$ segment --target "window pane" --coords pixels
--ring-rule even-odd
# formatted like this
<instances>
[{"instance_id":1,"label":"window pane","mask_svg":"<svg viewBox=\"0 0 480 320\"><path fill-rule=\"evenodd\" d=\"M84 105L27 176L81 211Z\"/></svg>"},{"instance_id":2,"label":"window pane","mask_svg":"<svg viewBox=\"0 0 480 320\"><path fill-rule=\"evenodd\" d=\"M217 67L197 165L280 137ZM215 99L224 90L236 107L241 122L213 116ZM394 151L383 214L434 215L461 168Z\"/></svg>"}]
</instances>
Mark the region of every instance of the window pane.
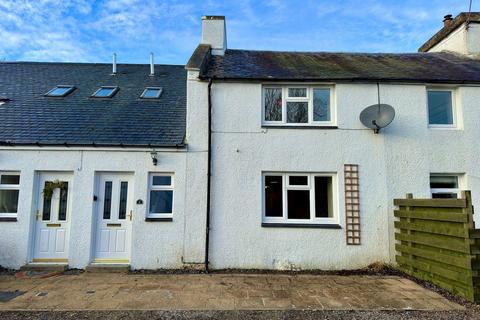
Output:
<instances>
[{"instance_id":1,"label":"window pane","mask_svg":"<svg viewBox=\"0 0 480 320\"><path fill-rule=\"evenodd\" d=\"M289 185L308 185L308 177L306 176L289 176Z\"/></svg>"},{"instance_id":2,"label":"window pane","mask_svg":"<svg viewBox=\"0 0 480 320\"><path fill-rule=\"evenodd\" d=\"M282 176L265 176L265 217L283 217L283 205L282 182Z\"/></svg>"},{"instance_id":3,"label":"window pane","mask_svg":"<svg viewBox=\"0 0 480 320\"><path fill-rule=\"evenodd\" d=\"M282 88L265 88L264 91L265 121L282 121Z\"/></svg>"},{"instance_id":4,"label":"window pane","mask_svg":"<svg viewBox=\"0 0 480 320\"><path fill-rule=\"evenodd\" d=\"M155 186L170 186L171 184L171 176L153 176L153 179L152 184Z\"/></svg>"},{"instance_id":5,"label":"window pane","mask_svg":"<svg viewBox=\"0 0 480 320\"><path fill-rule=\"evenodd\" d=\"M119 219L124 219L126 218L127 202L128 186L128 182L122 181L121 183L120 194L119 213Z\"/></svg>"},{"instance_id":6,"label":"window pane","mask_svg":"<svg viewBox=\"0 0 480 320\"><path fill-rule=\"evenodd\" d=\"M51 196L50 198L46 198L44 195L43 200L43 207L42 220L50 220L51 210ZM45 183L45 188L49 188L47 187L53 182L47 181ZM53 197L53 194L52 195Z\"/></svg>"},{"instance_id":7,"label":"window pane","mask_svg":"<svg viewBox=\"0 0 480 320\"><path fill-rule=\"evenodd\" d=\"M453 124L452 98L450 91L428 91L428 106L429 120L429 124Z\"/></svg>"},{"instance_id":8,"label":"window pane","mask_svg":"<svg viewBox=\"0 0 480 320\"><path fill-rule=\"evenodd\" d=\"M433 193L432 196L432 198L441 198L439 199L446 198L451 198L455 199L457 198L457 194L455 193Z\"/></svg>"},{"instance_id":9,"label":"window pane","mask_svg":"<svg viewBox=\"0 0 480 320\"><path fill-rule=\"evenodd\" d=\"M308 102L287 102L287 122L292 123L307 123L308 121Z\"/></svg>"},{"instance_id":10,"label":"window pane","mask_svg":"<svg viewBox=\"0 0 480 320\"><path fill-rule=\"evenodd\" d=\"M332 177L315 177L315 217L320 218L324 218L333 217L333 207L332 184Z\"/></svg>"},{"instance_id":11,"label":"window pane","mask_svg":"<svg viewBox=\"0 0 480 320\"><path fill-rule=\"evenodd\" d=\"M150 213L172 213L173 195L173 190L151 190L150 193Z\"/></svg>"},{"instance_id":12,"label":"window pane","mask_svg":"<svg viewBox=\"0 0 480 320\"><path fill-rule=\"evenodd\" d=\"M330 114L330 89L313 89L313 121L331 121Z\"/></svg>"},{"instance_id":13,"label":"window pane","mask_svg":"<svg viewBox=\"0 0 480 320\"><path fill-rule=\"evenodd\" d=\"M458 177L456 176L431 176L430 179L430 188L436 189L437 188L449 188L451 189L458 188Z\"/></svg>"},{"instance_id":14,"label":"window pane","mask_svg":"<svg viewBox=\"0 0 480 320\"><path fill-rule=\"evenodd\" d=\"M288 219L310 219L310 190L288 190L287 192L288 200L287 198L288 204Z\"/></svg>"},{"instance_id":15,"label":"window pane","mask_svg":"<svg viewBox=\"0 0 480 320\"><path fill-rule=\"evenodd\" d=\"M103 215L103 219L110 219L111 215L111 208L112 188L112 182L110 181L106 181L105 183L105 187L104 204Z\"/></svg>"},{"instance_id":16,"label":"window pane","mask_svg":"<svg viewBox=\"0 0 480 320\"><path fill-rule=\"evenodd\" d=\"M47 94L50 96L62 96L66 94L67 93L72 90L72 87L56 87L56 88L52 90Z\"/></svg>"},{"instance_id":17,"label":"window pane","mask_svg":"<svg viewBox=\"0 0 480 320\"><path fill-rule=\"evenodd\" d=\"M112 94L115 89L113 88L101 88L95 93L95 97L108 97Z\"/></svg>"},{"instance_id":18,"label":"window pane","mask_svg":"<svg viewBox=\"0 0 480 320\"><path fill-rule=\"evenodd\" d=\"M160 92L161 89L146 89L142 97L145 98L157 98L159 96Z\"/></svg>"},{"instance_id":19,"label":"window pane","mask_svg":"<svg viewBox=\"0 0 480 320\"><path fill-rule=\"evenodd\" d=\"M60 189L59 211L58 218L59 221L65 221L66 219L67 208L68 192L68 182L64 182L63 181L64 187Z\"/></svg>"},{"instance_id":20,"label":"window pane","mask_svg":"<svg viewBox=\"0 0 480 320\"><path fill-rule=\"evenodd\" d=\"M17 213L18 207L18 202L19 190L0 190L0 213Z\"/></svg>"},{"instance_id":21,"label":"window pane","mask_svg":"<svg viewBox=\"0 0 480 320\"><path fill-rule=\"evenodd\" d=\"M291 97L306 97L307 95L307 89L305 88L288 88L288 96Z\"/></svg>"},{"instance_id":22,"label":"window pane","mask_svg":"<svg viewBox=\"0 0 480 320\"><path fill-rule=\"evenodd\" d=\"M18 185L20 181L20 176L18 175L7 175L3 174L5 175L1 175L0 182L0 184L7 184L14 185Z\"/></svg>"}]
</instances>

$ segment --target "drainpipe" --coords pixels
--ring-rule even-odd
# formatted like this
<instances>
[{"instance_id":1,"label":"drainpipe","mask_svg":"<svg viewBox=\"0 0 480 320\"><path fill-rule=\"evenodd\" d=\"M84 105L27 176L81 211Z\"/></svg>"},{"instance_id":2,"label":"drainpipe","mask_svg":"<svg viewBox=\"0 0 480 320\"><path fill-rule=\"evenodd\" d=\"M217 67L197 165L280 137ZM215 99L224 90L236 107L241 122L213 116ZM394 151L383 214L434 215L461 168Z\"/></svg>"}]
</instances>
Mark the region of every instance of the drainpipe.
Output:
<instances>
[{"instance_id":1,"label":"drainpipe","mask_svg":"<svg viewBox=\"0 0 480 320\"><path fill-rule=\"evenodd\" d=\"M212 153L211 149L212 143L212 108L211 89L213 82L213 78L209 78L208 87L208 149L207 186L207 194L206 223L205 258L205 272L209 274L209 242L210 220L211 186L211 171Z\"/></svg>"}]
</instances>

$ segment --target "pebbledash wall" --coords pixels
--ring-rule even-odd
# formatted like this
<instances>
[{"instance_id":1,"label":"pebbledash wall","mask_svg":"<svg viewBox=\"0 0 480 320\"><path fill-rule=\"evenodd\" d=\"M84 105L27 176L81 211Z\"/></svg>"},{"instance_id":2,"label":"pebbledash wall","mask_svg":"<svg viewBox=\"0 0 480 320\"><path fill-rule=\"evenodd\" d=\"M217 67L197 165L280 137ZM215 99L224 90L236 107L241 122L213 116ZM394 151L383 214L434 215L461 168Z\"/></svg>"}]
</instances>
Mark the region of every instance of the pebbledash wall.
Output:
<instances>
[{"instance_id":1,"label":"pebbledash wall","mask_svg":"<svg viewBox=\"0 0 480 320\"><path fill-rule=\"evenodd\" d=\"M211 268L312 269L348 269L362 267L375 261L391 262L393 258L393 199L412 193L417 197L430 197L429 173L453 173L464 174L460 188L472 190L474 205L480 206L480 154L471 150L480 134L478 123L480 94L480 87L453 86L460 119L458 129L433 129L428 127L426 84L380 84L381 101L395 107L396 117L391 125L376 135L360 123L359 115L363 107L377 103L377 84L334 84L334 106L336 112L338 129L269 128L262 126L262 82L214 82L212 89L212 191L210 253ZM320 173L333 172L338 175L337 195L338 221L342 229L262 227L262 175L264 171ZM343 166L350 163L359 165L360 179L361 223L362 244L358 246L346 245ZM206 91L206 83L190 81L189 93ZM194 85L205 89L192 89Z\"/></svg>"},{"instance_id":2,"label":"pebbledash wall","mask_svg":"<svg viewBox=\"0 0 480 320\"><path fill-rule=\"evenodd\" d=\"M116 149L100 150L92 148L48 148L11 147L0 149L0 165L2 170L17 171L21 173L19 198L18 219L17 223L0 223L0 232L2 240L0 244L0 266L17 269L31 261L33 244L32 239L36 204L36 180L39 172L68 172L73 174L73 183L69 193L72 198L72 209L69 214L70 226L68 265L72 268L84 268L93 261L94 204L93 199L96 173L105 172L118 172L134 174L134 203L138 199L143 199L143 205L133 204L132 236L130 266L135 269L182 268L186 265L203 263L204 249L204 225L203 212L188 210L203 201L204 186L187 176L188 159L186 150L172 151L165 152L158 148L158 166L153 166L149 149ZM156 172L174 173L174 216L172 222L145 222L147 208L148 174Z\"/></svg>"}]
</instances>

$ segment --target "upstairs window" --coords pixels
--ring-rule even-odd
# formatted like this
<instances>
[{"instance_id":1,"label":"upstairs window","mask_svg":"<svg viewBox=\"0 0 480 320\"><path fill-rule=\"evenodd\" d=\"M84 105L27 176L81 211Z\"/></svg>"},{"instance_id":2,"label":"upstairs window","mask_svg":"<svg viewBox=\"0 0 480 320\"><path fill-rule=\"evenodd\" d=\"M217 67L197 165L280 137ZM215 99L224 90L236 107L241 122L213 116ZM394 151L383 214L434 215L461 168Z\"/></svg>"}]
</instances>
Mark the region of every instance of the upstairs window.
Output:
<instances>
[{"instance_id":1,"label":"upstairs window","mask_svg":"<svg viewBox=\"0 0 480 320\"><path fill-rule=\"evenodd\" d=\"M285 173L267 173L263 175L264 189L264 206L263 223L269 223L329 224L336 223L335 212L335 175L331 174Z\"/></svg>"},{"instance_id":2,"label":"upstairs window","mask_svg":"<svg viewBox=\"0 0 480 320\"><path fill-rule=\"evenodd\" d=\"M334 125L331 102L332 88L319 86L265 86L263 89L263 123L266 125L287 125L299 126L306 125Z\"/></svg>"},{"instance_id":3,"label":"upstairs window","mask_svg":"<svg viewBox=\"0 0 480 320\"><path fill-rule=\"evenodd\" d=\"M116 86L101 86L92 96L92 97L101 98L110 98L114 96L117 92L120 89Z\"/></svg>"},{"instance_id":4,"label":"upstairs window","mask_svg":"<svg viewBox=\"0 0 480 320\"><path fill-rule=\"evenodd\" d=\"M157 99L161 96L162 92L162 88L158 87L147 87L143 92L140 97L140 98L145 99Z\"/></svg>"},{"instance_id":5,"label":"upstairs window","mask_svg":"<svg viewBox=\"0 0 480 320\"><path fill-rule=\"evenodd\" d=\"M0 217L16 217L18 209L19 191L20 177L19 173L5 172L0 172Z\"/></svg>"},{"instance_id":6,"label":"upstairs window","mask_svg":"<svg viewBox=\"0 0 480 320\"><path fill-rule=\"evenodd\" d=\"M75 88L74 86L66 85L61 85L57 86L46 93L45 96L54 97L64 97L73 92Z\"/></svg>"},{"instance_id":7,"label":"upstairs window","mask_svg":"<svg viewBox=\"0 0 480 320\"><path fill-rule=\"evenodd\" d=\"M432 198L459 198L460 194L459 185L459 175L437 174L430 174L430 186Z\"/></svg>"},{"instance_id":8,"label":"upstairs window","mask_svg":"<svg viewBox=\"0 0 480 320\"><path fill-rule=\"evenodd\" d=\"M455 127L456 123L455 114L455 108L453 96L453 90L439 89L428 89L427 92L429 127L447 127Z\"/></svg>"}]
</instances>

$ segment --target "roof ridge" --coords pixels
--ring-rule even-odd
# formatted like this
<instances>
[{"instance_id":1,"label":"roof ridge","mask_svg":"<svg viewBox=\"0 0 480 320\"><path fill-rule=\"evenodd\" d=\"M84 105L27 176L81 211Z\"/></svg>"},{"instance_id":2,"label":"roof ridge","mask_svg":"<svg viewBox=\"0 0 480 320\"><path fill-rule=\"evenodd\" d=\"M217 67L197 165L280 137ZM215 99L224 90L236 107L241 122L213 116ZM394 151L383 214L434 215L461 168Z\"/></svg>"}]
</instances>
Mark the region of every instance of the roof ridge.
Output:
<instances>
[{"instance_id":1,"label":"roof ridge","mask_svg":"<svg viewBox=\"0 0 480 320\"><path fill-rule=\"evenodd\" d=\"M266 50L244 49L226 49L226 53L234 51L239 52L249 52L268 53L291 54L329 54L336 55L340 54L349 55L434 55L443 54L443 52L356 52L334 51L300 51L270 50Z\"/></svg>"},{"instance_id":2,"label":"roof ridge","mask_svg":"<svg viewBox=\"0 0 480 320\"><path fill-rule=\"evenodd\" d=\"M61 65L78 65L101 66L111 66L113 63L98 62L100 63L94 62L68 62L58 61L60 62L52 61L0 61L0 64L30 64ZM148 66L151 64L147 63L143 64L139 63L117 63L117 65L138 66ZM184 68L186 65L178 64L153 64L156 66L164 66L179 67Z\"/></svg>"}]
</instances>

